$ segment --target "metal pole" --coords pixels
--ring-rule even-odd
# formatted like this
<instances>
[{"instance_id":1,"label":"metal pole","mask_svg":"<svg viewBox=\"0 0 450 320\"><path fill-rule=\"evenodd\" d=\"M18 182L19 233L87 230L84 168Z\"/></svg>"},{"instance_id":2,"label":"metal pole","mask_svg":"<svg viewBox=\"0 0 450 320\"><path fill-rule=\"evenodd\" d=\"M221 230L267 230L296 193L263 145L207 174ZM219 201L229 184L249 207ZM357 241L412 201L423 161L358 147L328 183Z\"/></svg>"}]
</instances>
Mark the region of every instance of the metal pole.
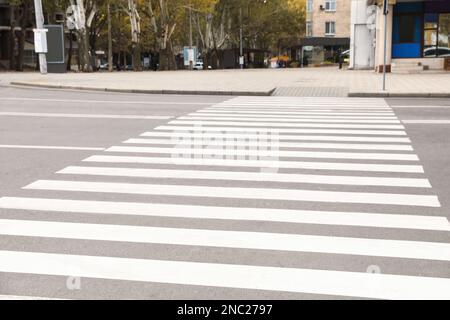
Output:
<instances>
[{"instance_id":1,"label":"metal pole","mask_svg":"<svg viewBox=\"0 0 450 320\"><path fill-rule=\"evenodd\" d=\"M111 5L110 0L108 0L107 6L107 10L108 30L108 71L111 72L113 71L113 59L112 40L112 31L111 12Z\"/></svg>"},{"instance_id":2,"label":"metal pole","mask_svg":"<svg viewBox=\"0 0 450 320\"><path fill-rule=\"evenodd\" d=\"M189 43L190 41L189 46L190 54L191 54L193 47L193 36L192 31L193 33L192 26L192 7L190 2L189 7L189 24L190 30ZM189 58L189 64L190 70L193 70L193 63L192 59ZM192 57L193 59L193 54Z\"/></svg>"},{"instance_id":3,"label":"metal pole","mask_svg":"<svg viewBox=\"0 0 450 320\"><path fill-rule=\"evenodd\" d=\"M44 18L41 0L34 0L35 9L36 27L39 31L40 30L44 29ZM46 54L44 53L39 53L39 60L40 70L41 74L47 74L47 65Z\"/></svg>"},{"instance_id":4,"label":"metal pole","mask_svg":"<svg viewBox=\"0 0 450 320\"><path fill-rule=\"evenodd\" d=\"M243 27L242 22L243 24L242 13L242 4L240 7L240 54L239 61L241 70L242 69L244 68L243 57Z\"/></svg>"},{"instance_id":5,"label":"metal pole","mask_svg":"<svg viewBox=\"0 0 450 320\"><path fill-rule=\"evenodd\" d=\"M384 25L384 55L383 74L383 91L386 91L386 75L387 55L387 33L388 17L387 19L388 13L388 4L387 0L384 0L384 4L383 13L385 18Z\"/></svg>"}]
</instances>

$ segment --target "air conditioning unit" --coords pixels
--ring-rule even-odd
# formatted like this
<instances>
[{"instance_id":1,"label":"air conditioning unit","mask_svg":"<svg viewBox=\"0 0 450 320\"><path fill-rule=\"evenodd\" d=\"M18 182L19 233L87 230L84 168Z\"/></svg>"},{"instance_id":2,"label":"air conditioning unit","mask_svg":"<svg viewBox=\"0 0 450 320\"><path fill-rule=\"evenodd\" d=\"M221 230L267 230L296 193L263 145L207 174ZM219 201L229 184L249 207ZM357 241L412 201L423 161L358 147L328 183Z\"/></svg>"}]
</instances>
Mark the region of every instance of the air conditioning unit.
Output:
<instances>
[{"instance_id":1,"label":"air conditioning unit","mask_svg":"<svg viewBox=\"0 0 450 320\"><path fill-rule=\"evenodd\" d=\"M55 22L58 23L64 23L65 19L65 17L64 13L55 13L54 18Z\"/></svg>"}]
</instances>

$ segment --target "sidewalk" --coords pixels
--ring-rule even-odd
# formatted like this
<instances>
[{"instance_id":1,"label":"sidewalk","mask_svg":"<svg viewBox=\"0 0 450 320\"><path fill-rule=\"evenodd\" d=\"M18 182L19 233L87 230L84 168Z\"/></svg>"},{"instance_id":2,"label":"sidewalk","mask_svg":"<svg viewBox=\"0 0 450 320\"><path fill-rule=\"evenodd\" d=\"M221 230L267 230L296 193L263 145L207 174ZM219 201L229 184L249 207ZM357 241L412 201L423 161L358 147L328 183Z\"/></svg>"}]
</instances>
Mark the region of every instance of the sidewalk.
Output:
<instances>
[{"instance_id":1,"label":"sidewalk","mask_svg":"<svg viewBox=\"0 0 450 320\"><path fill-rule=\"evenodd\" d=\"M339 70L335 67L326 67L322 68L290 69L273 69L233 70L157 72L115 72L111 74L107 72L84 74L78 73L41 75L37 73L0 73L0 85L18 85L57 88L96 90L122 92L171 94L239 95L259 95L266 96L270 95L289 96L328 96L395 97L403 96L416 97L450 97L450 73L392 74L387 74L387 92L381 91L382 81L382 75L369 71L361 71Z\"/></svg>"}]
</instances>

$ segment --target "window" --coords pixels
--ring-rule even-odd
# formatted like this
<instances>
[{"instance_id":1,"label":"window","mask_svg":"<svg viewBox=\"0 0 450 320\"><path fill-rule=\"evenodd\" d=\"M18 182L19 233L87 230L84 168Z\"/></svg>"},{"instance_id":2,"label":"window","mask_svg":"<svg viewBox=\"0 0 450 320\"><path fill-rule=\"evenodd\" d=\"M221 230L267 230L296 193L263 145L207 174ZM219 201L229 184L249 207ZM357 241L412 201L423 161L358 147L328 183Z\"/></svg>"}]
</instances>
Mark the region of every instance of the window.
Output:
<instances>
[{"instance_id":1,"label":"window","mask_svg":"<svg viewBox=\"0 0 450 320\"><path fill-rule=\"evenodd\" d=\"M437 44L438 32L438 21L439 19L438 14L426 14L424 18L424 42L423 40L424 45L423 50L424 48L423 57L435 57L437 53L436 48Z\"/></svg>"},{"instance_id":2,"label":"window","mask_svg":"<svg viewBox=\"0 0 450 320\"><path fill-rule=\"evenodd\" d=\"M336 0L326 0L325 3L325 11L336 11Z\"/></svg>"},{"instance_id":3,"label":"window","mask_svg":"<svg viewBox=\"0 0 450 320\"><path fill-rule=\"evenodd\" d=\"M431 58L440 57L450 57L450 14L426 14L424 22L424 49L423 56Z\"/></svg>"},{"instance_id":4,"label":"window","mask_svg":"<svg viewBox=\"0 0 450 320\"><path fill-rule=\"evenodd\" d=\"M307 4L306 11L308 12L312 12L313 10L313 0L307 0Z\"/></svg>"},{"instance_id":5,"label":"window","mask_svg":"<svg viewBox=\"0 0 450 320\"><path fill-rule=\"evenodd\" d=\"M440 57L450 57L450 14L440 14L439 17L438 41L438 48L437 55Z\"/></svg>"},{"instance_id":6,"label":"window","mask_svg":"<svg viewBox=\"0 0 450 320\"><path fill-rule=\"evenodd\" d=\"M334 36L335 34L335 22L330 22L332 21L325 23L325 35L328 36Z\"/></svg>"},{"instance_id":7,"label":"window","mask_svg":"<svg viewBox=\"0 0 450 320\"><path fill-rule=\"evenodd\" d=\"M312 37L313 35L312 27L312 23L311 21L307 21L306 24L306 36L308 37Z\"/></svg>"}]
</instances>

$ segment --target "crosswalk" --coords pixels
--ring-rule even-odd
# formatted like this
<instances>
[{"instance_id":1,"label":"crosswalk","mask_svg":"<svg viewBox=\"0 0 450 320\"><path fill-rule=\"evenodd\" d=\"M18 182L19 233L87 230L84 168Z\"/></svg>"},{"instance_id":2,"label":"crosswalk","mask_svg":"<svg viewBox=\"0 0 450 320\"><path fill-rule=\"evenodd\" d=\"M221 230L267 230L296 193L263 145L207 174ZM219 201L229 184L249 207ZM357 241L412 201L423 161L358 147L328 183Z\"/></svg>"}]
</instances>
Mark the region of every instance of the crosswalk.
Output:
<instances>
[{"instance_id":1,"label":"crosswalk","mask_svg":"<svg viewBox=\"0 0 450 320\"><path fill-rule=\"evenodd\" d=\"M117 286L125 288L136 283L159 284L156 288L146 287L140 293L142 297L160 298L158 288L178 288L189 292L182 297L196 298L199 291L232 290L229 297L239 298L243 292L262 292L269 298L285 293L314 298L449 299L450 225L403 124L383 99L256 97L236 97L185 115L92 155L56 172L53 176L27 184L17 196L0 196L0 275L2 280L13 274L31 275L37 279L80 277L82 282L97 279L120 282ZM21 291L16 288L10 292L0 281L0 295L45 296L48 290ZM51 298L71 298L73 293L63 287L66 282L61 280L61 286ZM83 298L97 298L93 292L87 290ZM51 246L40 247L35 244L43 241ZM10 245L18 238L20 246ZM380 272L372 273L374 264Z\"/></svg>"}]
</instances>

